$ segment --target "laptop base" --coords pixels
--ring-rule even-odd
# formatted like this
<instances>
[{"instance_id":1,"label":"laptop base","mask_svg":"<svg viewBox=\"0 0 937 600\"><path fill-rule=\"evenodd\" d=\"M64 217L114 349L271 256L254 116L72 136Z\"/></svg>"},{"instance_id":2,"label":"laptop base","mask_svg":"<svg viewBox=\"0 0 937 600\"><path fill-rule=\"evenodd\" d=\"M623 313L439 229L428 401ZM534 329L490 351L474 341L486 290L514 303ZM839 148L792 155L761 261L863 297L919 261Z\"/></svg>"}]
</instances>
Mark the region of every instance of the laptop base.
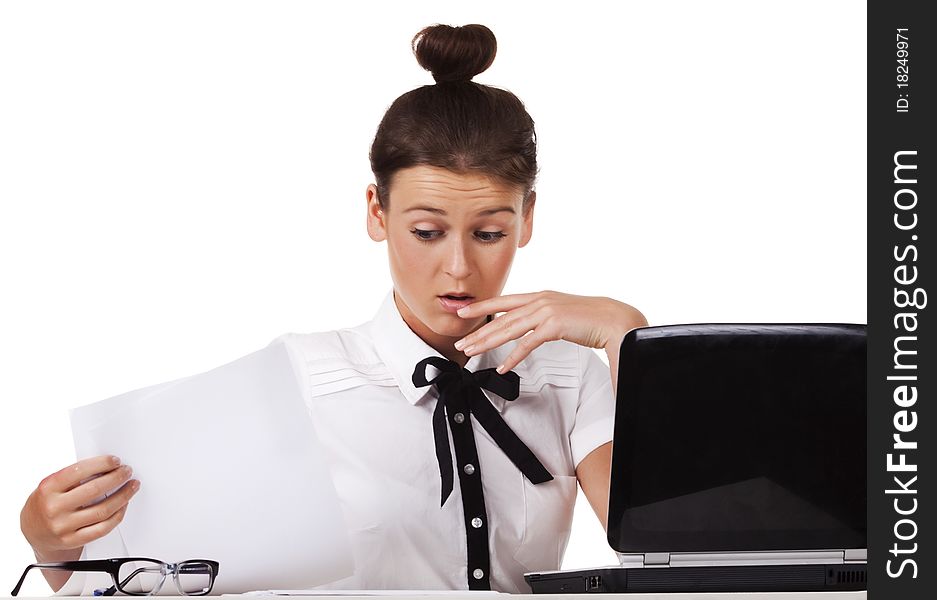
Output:
<instances>
[{"instance_id":1,"label":"laptop base","mask_svg":"<svg viewBox=\"0 0 937 600\"><path fill-rule=\"evenodd\" d=\"M580 593L697 592L736 592L853 591L866 590L866 564L811 564L807 565L759 565L704 567L633 568L611 566L606 568L524 574L533 593Z\"/></svg>"}]
</instances>

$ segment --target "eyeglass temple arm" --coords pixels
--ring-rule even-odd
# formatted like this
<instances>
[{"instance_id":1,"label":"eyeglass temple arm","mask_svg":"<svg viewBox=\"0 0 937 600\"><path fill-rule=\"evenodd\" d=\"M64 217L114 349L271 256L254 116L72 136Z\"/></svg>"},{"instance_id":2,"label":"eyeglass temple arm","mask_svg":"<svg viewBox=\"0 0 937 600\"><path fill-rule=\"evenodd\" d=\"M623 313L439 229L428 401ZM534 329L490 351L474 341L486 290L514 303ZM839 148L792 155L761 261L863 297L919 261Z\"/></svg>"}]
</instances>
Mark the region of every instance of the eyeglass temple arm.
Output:
<instances>
[{"instance_id":1,"label":"eyeglass temple arm","mask_svg":"<svg viewBox=\"0 0 937 600\"><path fill-rule=\"evenodd\" d=\"M33 568L78 571L107 571L110 562L106 560L87 560L85 561L74 561L43 563L34 564L27 566L16 585L12 591L10 596L17 596L28 572Z\"/></svg>"},{"instance_id":2,"label":"eyeglass temple arm","mask_svg":"<svg viewBox=\"0 0 937 600\"><path fill-rule=\"evenodd\" d=\"M115 594L118 589L116 585L111 585L109 588L94 590L93 596L110 596ZM139 573L149 570L145 568L138 568L130 574L122 581L120 583L121 589L129 581Z\"/></svg>"},{"instance_id":3,"label":"eyeglass temple arm","mask_svg":"<svg viewBox=\"0 0 937 600\"><path fill-rule=\"evenodd\" d=\"M125 578L119 582L119 587L122 588L132 579L137 575L142 572L147 572L153 569L141 568L137 568ZM111 589L115 586L110 586L112 587L107 589Z\"/></svg>"}]
</instances>

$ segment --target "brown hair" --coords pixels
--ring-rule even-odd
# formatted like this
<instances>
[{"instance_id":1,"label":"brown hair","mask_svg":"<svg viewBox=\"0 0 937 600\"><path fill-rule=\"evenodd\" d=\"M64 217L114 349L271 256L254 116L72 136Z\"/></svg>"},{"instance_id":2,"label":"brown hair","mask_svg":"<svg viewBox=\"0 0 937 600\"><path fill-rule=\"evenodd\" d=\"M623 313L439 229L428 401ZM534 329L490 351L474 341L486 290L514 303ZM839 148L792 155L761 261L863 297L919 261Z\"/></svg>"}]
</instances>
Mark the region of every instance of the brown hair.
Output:
<instances>
[{"instance_id":1,"label":"brown hair","mask_svg":"<svg viewBox=\"0 0 937 600\"><path fill-rule=\"evenodd\" d=\"M520 100L510 91L472 82L474 76L486 70L493 62L497 48L496 38L489 28L478 24L455 27L438 24L424 28L413 37L411 46L419 64L431 73L437 84L422 86L405 93L396 99L386 112L379 126L370 150L371 169L375 176L380 206L386 212L389 208L389 186L397 170L419 165L442 167L458 173L479 172L505 184L518 186L523 192L523 211L527 211L531 190L537 177L536 136L533 121Z\"/></svg>"}]
</instances>

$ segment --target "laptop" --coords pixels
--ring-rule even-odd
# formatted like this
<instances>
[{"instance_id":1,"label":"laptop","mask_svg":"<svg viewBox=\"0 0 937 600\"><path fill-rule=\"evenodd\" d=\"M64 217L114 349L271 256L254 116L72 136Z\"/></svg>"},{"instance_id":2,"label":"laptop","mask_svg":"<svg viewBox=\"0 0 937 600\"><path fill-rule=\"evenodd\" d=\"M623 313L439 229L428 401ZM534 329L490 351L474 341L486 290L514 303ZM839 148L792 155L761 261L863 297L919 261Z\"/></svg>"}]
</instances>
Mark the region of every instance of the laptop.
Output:
<instances>
[{"instance_id":1,"label":"laptop","mask_svg":"<svg viewBox=\"0 0 937 600\"><path fill-rule=\"evenodd\" d=\"M692 324L640 328L630 331L621 342L608 518L607 540L621 564L602 568L525 573L525 578L534 593L710 592L866 590L866 326L854 324Z\"/></svg>"}]
</instances>

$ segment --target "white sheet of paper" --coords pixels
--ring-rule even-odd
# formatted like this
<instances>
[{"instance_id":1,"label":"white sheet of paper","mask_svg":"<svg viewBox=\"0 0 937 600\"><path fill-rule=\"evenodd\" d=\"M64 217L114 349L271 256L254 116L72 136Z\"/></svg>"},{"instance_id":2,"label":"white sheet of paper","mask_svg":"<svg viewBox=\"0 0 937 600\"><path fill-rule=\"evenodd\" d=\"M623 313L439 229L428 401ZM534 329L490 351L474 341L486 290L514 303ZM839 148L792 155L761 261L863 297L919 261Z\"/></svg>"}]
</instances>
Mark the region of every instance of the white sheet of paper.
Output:
<instances>
[{"instance_id":1,"label":"white sheet of paper","mask_svg":"<svg viewBox=\"0 0 937 600\"><path fill-rule=\"evenodd\" d=\"M115 454L132 467L141 485L117 531L129 555L149 557L169 562L200 558L217 560L221 564L212 594L235 593L267 588L307 588L351 576L354 566L343 515L285 345L278 343L210 371L132 392L70 411L78 459L101 454Z\"/></svg>"}]
</instances>

